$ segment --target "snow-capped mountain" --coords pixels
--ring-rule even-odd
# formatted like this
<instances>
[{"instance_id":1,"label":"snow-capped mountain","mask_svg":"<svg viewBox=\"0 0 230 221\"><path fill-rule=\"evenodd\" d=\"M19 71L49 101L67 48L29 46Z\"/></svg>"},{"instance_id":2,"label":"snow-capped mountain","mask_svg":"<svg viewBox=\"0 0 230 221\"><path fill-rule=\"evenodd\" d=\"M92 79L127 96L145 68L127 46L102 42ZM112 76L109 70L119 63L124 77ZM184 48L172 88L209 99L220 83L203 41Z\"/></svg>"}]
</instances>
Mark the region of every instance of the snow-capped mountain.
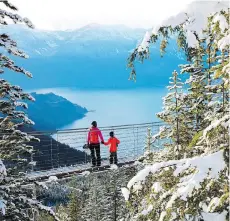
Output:
<instances>
[{"instance_id":1,"label":"snow-capped mountain","mask_svg":"<svg viewBox=\"0 0 230 221\"><path fill-rule=\"evenodd\" d=\"M15 58L17 63L21 65L32 73L34 77L33 81L20 75L8 74L4 76L13 83L21 85L23 88L28 89L51 87L60 87L95 88L126 88L162 86L167 85L168 81L168 77L171 73L179 64L183 62L183 56L179 55L175 57L177 52L176 42L171 42L168 48L169 53L163 58L160 58L159 47L155 45L156 49L151 51L151 61L146 61L145 66L137 65L137 68L141 70L136 84L130 83L128 80L130 70L127 69L127 59L131 51L141 42L146 30L142 29L134 29L121 25L114 25L110 26L94 24L90 24L79 29L62 31L46 31L34 29L29 29L25 27L13 25L2 28L1 32L9 34L18 43L18 47L26 52L30 56L29 60ZM166 78L161 77L166 75Z\"/></svg>"},{"instance_id":2,"label":"snow-capped mountain","mask_svg":"<svg viewBox=\"0 0 230 221\"><path fill-rule=\"evenodd\" d=\"M30 57L45 56L64 55L91 54L95 53L99 56L111 54L124 53L128 51L134 47L137 43L137 41L141 39L145 32L145 29L135 29L129 28L125 26L119 25L110 26L95 24L91 24L75 30L57 31L46 31L33 29L29 29L23 26L15 25L7 26L2 28L1 32L7 33L11 36L18 42L18 46L24 50Z\"/></svg>"}]
</instances>

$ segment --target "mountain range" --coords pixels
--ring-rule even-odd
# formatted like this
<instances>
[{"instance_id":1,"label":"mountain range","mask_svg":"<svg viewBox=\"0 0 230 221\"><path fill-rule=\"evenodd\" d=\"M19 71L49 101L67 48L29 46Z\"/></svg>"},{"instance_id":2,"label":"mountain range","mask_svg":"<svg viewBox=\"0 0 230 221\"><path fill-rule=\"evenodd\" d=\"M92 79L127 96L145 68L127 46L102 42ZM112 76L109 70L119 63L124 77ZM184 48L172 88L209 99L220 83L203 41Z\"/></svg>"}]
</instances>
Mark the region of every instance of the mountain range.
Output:
<instances>
[{"instance_id":1,"label":"mountain range","mask_svg":"<svg viewBox=\"0 0 230 221\"><path fill-rule=\"evenodd\" d=\"M17 25L10 25L2 28L2 32L7 33L18 43L18 47L23 50L29 55L29 59L14 58L15 61L33 74L33 79L28 79L24 76L7 73L4 77L14 84L18 84L25 89L31 89L61 87L72 87L80 89L119 89L142 88L152 88L167 85L169 77L172 71L178 67L178 64L183 63L184 59L183 54L178 53L177 49L176 42L172 41L167 49L169 53L163 58L160 57L159 48L159 43L151 49L151 60L145 62L145 65L137 64L138 77L136 83L128 81L129 75L129 71L127 68L127 59L132 50L139 44L146 31L145 29L134 29L120 25L114 25L110 26L95 24L91 24L79 29L62 31L46 31L34 29L29 29L23 26ZM173 56L177 53L177 57Z\"/></svg>"}]
</instances>

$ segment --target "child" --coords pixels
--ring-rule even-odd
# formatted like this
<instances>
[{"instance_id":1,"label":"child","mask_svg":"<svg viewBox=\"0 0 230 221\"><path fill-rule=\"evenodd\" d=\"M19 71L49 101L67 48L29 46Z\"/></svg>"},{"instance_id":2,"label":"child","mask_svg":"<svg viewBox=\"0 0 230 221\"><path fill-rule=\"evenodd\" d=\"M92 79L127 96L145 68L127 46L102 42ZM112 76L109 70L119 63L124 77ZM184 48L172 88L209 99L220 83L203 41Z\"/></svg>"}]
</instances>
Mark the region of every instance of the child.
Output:
<instances>
[{"instance_id":1,"label":"child","mask_svg":"<svg viewBox=\"0 0 230 221\"><path fill-rule=\"evenodd\" d=\"M117 147L120 142L114 135L114 132L110 132L110 137L108 141L109 142L104 142L104 145L110 145L110 164L117 164Z\"/></svg>"}]
</instances>

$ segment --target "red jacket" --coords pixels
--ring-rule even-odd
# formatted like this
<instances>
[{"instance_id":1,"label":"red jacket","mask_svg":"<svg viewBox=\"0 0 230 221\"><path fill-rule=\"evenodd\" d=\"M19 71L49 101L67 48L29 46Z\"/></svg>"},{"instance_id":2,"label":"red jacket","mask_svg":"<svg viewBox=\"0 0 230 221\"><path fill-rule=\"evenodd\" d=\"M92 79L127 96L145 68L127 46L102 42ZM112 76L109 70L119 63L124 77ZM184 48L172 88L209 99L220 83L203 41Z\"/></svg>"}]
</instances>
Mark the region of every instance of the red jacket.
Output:
<instances>
[{"instance_id":1,"label":"red jacket","mask_svg":"<svg viewBox=\"0 0 230 221\"><path fill-rule=\"evenodd\" d=\"M104 142L104 141L101 131L96 127L92 127L88 133L88 140L87 140L89 144L96 144L100 143L99 139L99 137L102 142Z\"/></svg>"},{"instance_id":2,"label":"red jacket","mask_svg":"<svg viewBox=\"0 0 230 221\"><path fill-rule=\"evenodd\" d=\"M117 150L117 145L121 142L115 137L110 137L108 141L109 142L105 142L104 145L110 145L110 152L116 152Z\"/></svg>"}]
</instances>

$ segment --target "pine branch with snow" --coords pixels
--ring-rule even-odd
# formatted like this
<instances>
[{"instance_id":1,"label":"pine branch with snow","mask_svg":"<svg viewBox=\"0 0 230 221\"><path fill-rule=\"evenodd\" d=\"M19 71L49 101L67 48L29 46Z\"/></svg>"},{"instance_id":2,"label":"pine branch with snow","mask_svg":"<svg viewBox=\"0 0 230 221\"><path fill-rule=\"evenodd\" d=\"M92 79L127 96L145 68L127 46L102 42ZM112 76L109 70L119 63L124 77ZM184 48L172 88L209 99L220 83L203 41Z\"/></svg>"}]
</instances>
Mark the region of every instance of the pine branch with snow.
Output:
<instances>
[{"instance_id":1,"label":"pine branch with snow","mask_svg":"<svg viewBox=\"0 0 230 221\"><path fill-rule=\"evenodd\" d=\"M187 159L166 161L154 164L138 172L130 181L127 186L127 189L122 191L130 194L125 194L125 198L129 200L129 204L133 207L137 207L133 215L138 220L176 220L182 220L186 218L198 217L202 218L208 215L216 217L220 211L224 218L227 214L228 208L228 201L225 196L228 194L227 167L223 159L223 151L220 151L206 156L205 155ZM214 199L218 199L214 207L212 206Z\"/></svg>"},{"instance_id":2,"label":"pine branch with snow","mask_svg":"<svg viewBox=\"0 0 230 221\"><path fill-rule=\"evenodd\" d=\"M164 21L159 25L153 28L151 32L146 33L140 45L136 48L132 52L128 59L128 66L131 70L130 79L136 80L135 62L139 61L143 62L145 59L149 58L149 54L151 45L156 43L156 42L160 41L160 50L163 57L165 50L168 45L169 40L172 36L176 37L177 42L179 49L181 49L186 53L188 60L191 60L191 55L198 43L196 36L200 39L204 38L203 37L203 31L207 25L207 17L216 13L223 11L227 11L229 6L228 3L223 1L219 2L215 1L211 2L197 2L195 1L188 5L186 9L175 16L169 18ZM226 29L227 23L222 18L216 20L221 23L221 27ZM228 40L224 40L223 45Z\"/></svg>"}]
</instances>

